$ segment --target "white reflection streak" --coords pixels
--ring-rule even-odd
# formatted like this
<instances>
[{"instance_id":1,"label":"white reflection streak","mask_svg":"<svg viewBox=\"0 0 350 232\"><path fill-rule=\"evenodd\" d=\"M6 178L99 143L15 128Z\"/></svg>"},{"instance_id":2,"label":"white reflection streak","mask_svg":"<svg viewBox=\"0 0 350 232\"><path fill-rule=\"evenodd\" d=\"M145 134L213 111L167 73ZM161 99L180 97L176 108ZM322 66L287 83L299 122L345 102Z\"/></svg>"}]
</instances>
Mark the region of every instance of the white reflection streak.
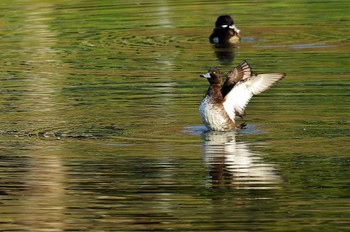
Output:
<instances>
[{"instance_id":1,"label":"white reflection streak","mask_svg":"<svg viewBox=\"0 0 350 232\"><path fill-rule=\"evenodd\" d=\"M173 27L170 25L172 25L170 20L168 16L169 16L169 14L168 7L166 6L162 6L164 7L160 7L158 8L159 12L158 10L159 17L157 17L159 26L163 28L169 28Z\"/></svg>"},{"instance_id":2,"label":"white reflection streak","mask_svg":"<svg viewBox=\"0 0 350 232\"><path fill-rule=\"evenodd\" d=\"M162 28L174 28L169 16L170 15L169 8L166 4L168 3L164 1L159 1L159 6L155 15L156 23L157 27ZM158 67L162 70L168 70L174 67L174 60L176 57L178 52L174 51L170 53L168 49L159 49L156 55L156 59L159 64L162 66ZM164 36L162 35L157 35L160 36Z\"/></svg>"},{"instance_id":3,"label":"white reflection streak","mask_svg":"<svg viewBox=\"0 0 350 232\"><path fill-rule=\"evenodd\" d=\"M228 183L238 189L265 189L278 188L277 184L280 182L280 178L276 173L276 169L270 164L265 163L260 154L251 152L249 149L248 145L243 142L236 142L236 136L235 132L208 132L204 134L203 151L203 157L206 164L208 165L211 182L212 187L222 187Z\"/></svg>"}]
</instances>

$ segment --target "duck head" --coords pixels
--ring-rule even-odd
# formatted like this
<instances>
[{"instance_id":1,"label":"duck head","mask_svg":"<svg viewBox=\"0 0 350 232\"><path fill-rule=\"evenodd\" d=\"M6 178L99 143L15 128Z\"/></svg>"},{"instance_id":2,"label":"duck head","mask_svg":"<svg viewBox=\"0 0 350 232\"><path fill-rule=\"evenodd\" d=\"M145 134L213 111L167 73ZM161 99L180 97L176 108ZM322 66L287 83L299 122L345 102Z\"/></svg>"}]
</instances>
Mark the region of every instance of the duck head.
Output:
<instances>
[{"instance_id":1,"label":"duck head","mask_svg":"<svg viewBox=\"0 0 350 232\"><path fill-rule=\"evenodd\" d=\"M213 67L209 69L207 73L199 75L201 76L199 77L207 78L210 84L220 84L221 86L221 73L219 69L215 67Z\"/></svg>"},{"instance_id":2,"label":"duck head","mask_svg":"<svg viewBox=\"0 0 350 232\"><path fill-rule=\"evenodd\" d=\"M231 16L229 15L222 15L218 17L215 24L215 27L218 28L226 25L227 26L233 26L234 24L234 22Z\"/></svg>"}]
</instances>

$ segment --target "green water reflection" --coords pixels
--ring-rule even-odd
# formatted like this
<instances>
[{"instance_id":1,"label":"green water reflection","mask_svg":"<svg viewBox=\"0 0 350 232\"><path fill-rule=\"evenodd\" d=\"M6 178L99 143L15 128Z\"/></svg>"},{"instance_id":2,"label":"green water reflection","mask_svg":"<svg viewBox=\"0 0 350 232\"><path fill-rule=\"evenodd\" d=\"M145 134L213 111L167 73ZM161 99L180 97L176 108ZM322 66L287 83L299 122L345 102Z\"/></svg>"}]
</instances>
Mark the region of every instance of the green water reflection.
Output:
<instances>
[{"instance_id":1,"label":"green water reflection","mask_svg":"<svg viewBox=\"0 0 350 232\"><path fill-rule=\"evenodd\" d=\"M0 38L1 56L0 77L0 157L0 222L3 230L50 230L54 231L73 230L199 230L328 231L332 230L345 231L349 229L349 100L349 1L282 1L278 2L224 1L77 1L1 1ZM244 59L248 60L256 72L286 72L288 77L265 93L253 98L247 108L248 130L233 133L206 133L198 116L198 105L208 84L197 76L212 66L217 66L226 71ZM216 18L223 13L232 14L242 34L242 41L238 49L215 49L207 42Z\"/></svg>"}]
</instances>

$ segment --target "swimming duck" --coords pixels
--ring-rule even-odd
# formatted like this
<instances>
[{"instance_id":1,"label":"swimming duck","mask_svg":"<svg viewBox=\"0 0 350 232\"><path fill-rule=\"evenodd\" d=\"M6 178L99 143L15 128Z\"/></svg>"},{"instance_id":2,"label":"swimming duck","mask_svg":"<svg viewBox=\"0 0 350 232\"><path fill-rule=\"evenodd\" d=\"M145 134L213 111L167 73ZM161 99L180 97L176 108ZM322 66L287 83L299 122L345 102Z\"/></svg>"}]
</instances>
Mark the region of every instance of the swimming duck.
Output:
<instances>
[{"instance_id":1,"label":"swimming duck","mask_svg":"<svg viewBox=\"0 0 350 232\"><path fill-rule=\"evenodd\" d=\"M236 116L243 118L245 114L245 108L251 98L256 95L266 90L280 80L284 78L285 73L270 73L254 75L253 76L250 65L246 61L242 61L238 66L226 74L226 79L222 85L222 74L219 69L214 67L209 69L208 73L200 75L200 76L208 79L210 85L203 99L200 104L199 109L201 119L206 127L210 130L219 131L227 131L239 129L245 127L245 124L237 125L235 121Z\"/></svg>"},{"instance_id":2,"label":"swimming duck","mask_svg":"<svg viewBox=\"0 0 350 232\"><path fill-rule=\"evenodd\" d=\"M235 46L239 43L240 39L239 35L240 31L234 24L234 22L231 16L229 15L222 15L217 18L217 19L212 33L209 38L210 43L211 43L217 46Z\"/></svg>"}]
</instances>

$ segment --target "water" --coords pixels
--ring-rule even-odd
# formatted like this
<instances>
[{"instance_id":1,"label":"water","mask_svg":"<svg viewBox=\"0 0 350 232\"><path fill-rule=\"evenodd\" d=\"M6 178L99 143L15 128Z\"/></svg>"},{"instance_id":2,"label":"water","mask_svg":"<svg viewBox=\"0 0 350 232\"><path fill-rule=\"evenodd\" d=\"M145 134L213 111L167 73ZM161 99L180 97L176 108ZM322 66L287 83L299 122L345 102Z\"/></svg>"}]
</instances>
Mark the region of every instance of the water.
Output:
<instances>
[{"instance_id":1,"label":"water","mask_svg":"<svg viewBox=\"0 0 350 232\"><path fill-rule=\"evenodd\" d=\"M346 231L350 229L349 166L349 26L348 1L315 1L250 2L174 1L36 1L5 1L0 2L0 9L3 16L0 21L1 58L0 75L0 135L0 217L1 229L5 231L39 230L56 231L124 231L128 230L241 231ZM225 72L245 58L256 72L287 72L287 77L268 91L252 99L247 108L247 130L232 133L206 132L199 119L198 106L208 84L198 76L212 66L218 66ZM217 16L224 13L232 14L243 37L239 48L232 50L214 50L207 41Z\"/></svg>"}]
</instances>

